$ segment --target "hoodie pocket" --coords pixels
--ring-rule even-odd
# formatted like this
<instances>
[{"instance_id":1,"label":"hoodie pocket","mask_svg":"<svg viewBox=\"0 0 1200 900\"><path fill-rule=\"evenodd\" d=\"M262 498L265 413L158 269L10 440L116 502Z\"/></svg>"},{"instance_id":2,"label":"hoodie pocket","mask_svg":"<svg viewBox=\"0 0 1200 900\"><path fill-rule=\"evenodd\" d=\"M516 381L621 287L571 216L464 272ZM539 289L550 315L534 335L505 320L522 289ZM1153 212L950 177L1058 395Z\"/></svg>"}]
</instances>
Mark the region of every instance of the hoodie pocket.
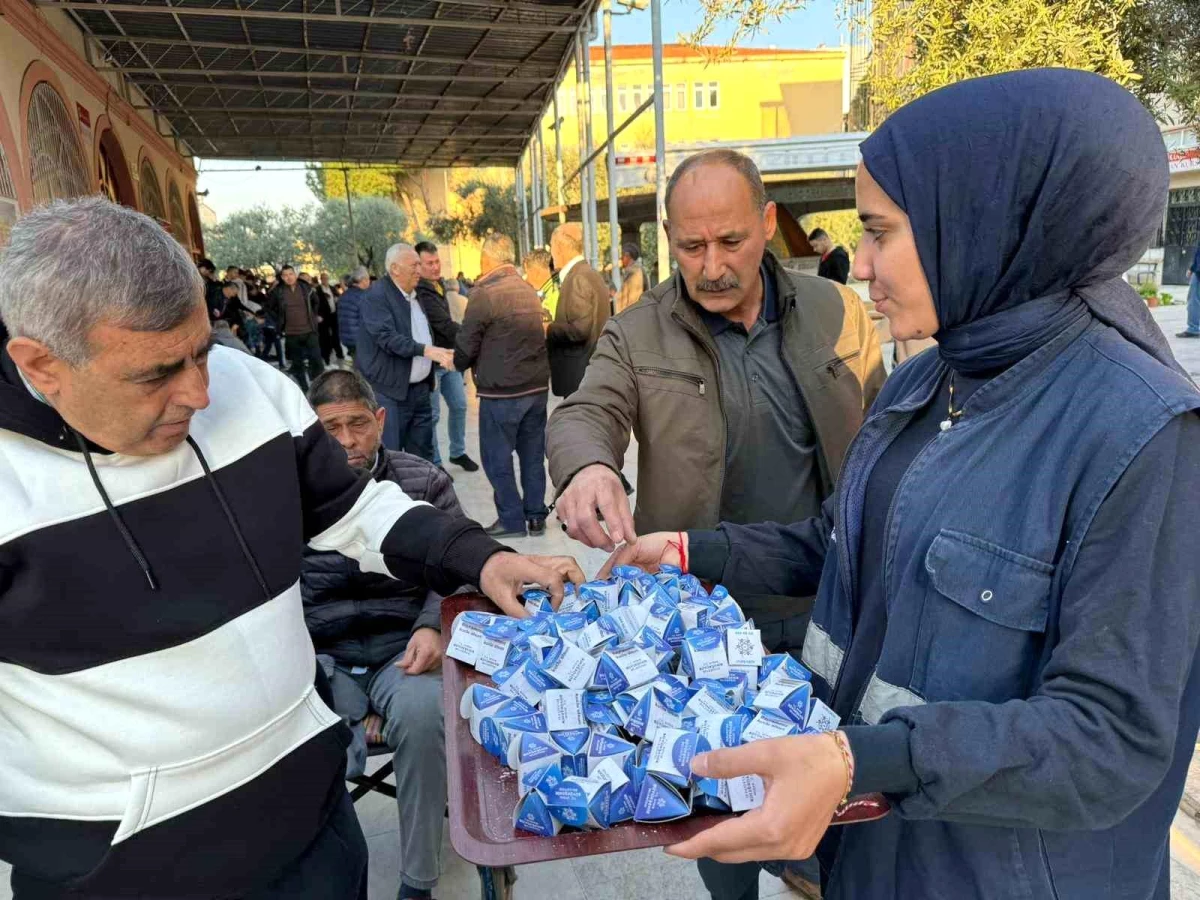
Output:
<instances>
[{"instance_id":1,"label":"hoodie pocket","mask_svg":"<svg viewBox=\"0 0 1200 900\"><path fill-rule=\"evenodd\" d=\"M925 570L929 580L918 636L916 683L927 700L968 699L998 702L1025 696L1034 666L1040 657L1048 615L1054 566L965 533L944 529L935 538L925 556Z\"/></svg>"},{"instance_id":2,"label":"hoodie pocket","mask_svg":"<svg viewBox=\"0 0 1200 900\"><path fill-rule=\"evenodd\" d=\"M140 770L131 773L129 802L112 842L116 845L143 830L155 826L236 789L264 772L295 749L340 720L321 700L311 686L300 701L280 716L233 744L192 760Z\"/></svg>"}]
</instances>

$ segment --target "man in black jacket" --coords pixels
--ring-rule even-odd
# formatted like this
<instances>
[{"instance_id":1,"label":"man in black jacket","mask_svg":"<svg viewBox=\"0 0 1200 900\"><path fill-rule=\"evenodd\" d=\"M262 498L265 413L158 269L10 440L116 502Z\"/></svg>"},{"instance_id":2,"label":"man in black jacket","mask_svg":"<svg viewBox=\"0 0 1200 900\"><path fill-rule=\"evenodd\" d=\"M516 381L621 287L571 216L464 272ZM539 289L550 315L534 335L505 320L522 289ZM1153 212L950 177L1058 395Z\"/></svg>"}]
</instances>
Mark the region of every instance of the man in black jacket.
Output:
<instances>
[{"instance_id":1,"label":"man in black jacket","mask_svg":"<svg viewBox=\"0 0 1200 900\"><path fill-rule=\"evenodd\" d=\"M493 488L499 518L486 532L494 536L519 537L544 533L547 510L545 503L545 436L549 366L543 332L541 300L534 289L517 273L512 240L501 233L493 233L484 240L481 252L481 275L471 294L453 358L456 370L474 367L477 392L480 399L480 450L485 472ZM514 450L519 458L523 493L517 489L512 460Z\"/></svg>"},{"instance_id":2,"label":"man in black jacket","mask_svg":"<svg viewBox=\"0 0 1200 900\"><path fill-rule=\"evenodd\" d=\"M442 462L437 433L441 404L440 397L444 397L449 411L448 429L450 462L469 472L477 471L479 466L466 452L465 437L467 402L462 373L454 369L434 368L435 382L431 397L433 428L433 463L440 466ZM437 246L428 240L414 245L420 260L420 279L416 291L417 298L428 320L436 347L453 350L460 326L452 317L441 272L441 261Z\"/></svg>"},{"instance_id":3,"label":"man in black jacket","mask_svg":"<svg viewBox=\"0 0 1200 900\"><path fill-rule=\"evenodd\" d=\"M305 551L301 579L306 622L321 663L332 684L335 710L352 729L354 739L348 750L348 776L363 773L370 738L378 732L393 753L398 792L401 874L400 898L428 897L438 878L446 784L442 700L440 624L441 597L424 582L401 581L362 571L355 560L336 552ZM308 397L326 431L341 444L353 469L370 473L375 481L392 481L413 500L424 501L453 515L463 516L449 476L437 467L413 455L383 449L382 436L386 411L380 407L369 384L358 372L329 369L313 382Z\"/></svg>"},{"instance_id":4,"label":"man in black jacket","mask_svg":"<svg viewBox=\"0 0 1200 900\"><path fill-rule=\"evenodd\" d=\"M828 234L822 229L816 228L808 236L810 244L820 256L818 268L818 276L843 284L847 283L851 266L850 258L844 247L835 244Z\"/></svg>"},{"instance_id":5,"label":"man in black jacket","mask_svg":"<svg viewBox=\"0 0 1200 900\"><path fill-rule=\"evenodd\" d=\"M298 278L296 271L291 265L285 265L280 274L281 282L271 291L272 307L280 316L280 329L283 334L288 358L291 364L291 375L295 378L302 390L307 390L311 379L320 374L325 367L320 354L318 330L321 319L318 313L315 294L310 286Z\"/></svg>"}]
</instances>

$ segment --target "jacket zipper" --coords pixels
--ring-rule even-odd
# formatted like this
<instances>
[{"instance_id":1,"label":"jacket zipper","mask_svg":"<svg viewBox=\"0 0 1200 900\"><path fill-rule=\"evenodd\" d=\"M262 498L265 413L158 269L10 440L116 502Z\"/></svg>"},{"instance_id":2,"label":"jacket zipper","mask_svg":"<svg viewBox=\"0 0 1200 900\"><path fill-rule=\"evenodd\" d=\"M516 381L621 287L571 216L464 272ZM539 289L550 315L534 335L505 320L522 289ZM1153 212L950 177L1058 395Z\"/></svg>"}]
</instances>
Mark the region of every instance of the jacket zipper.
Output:
<instances>
[{"instance_id":1,"label":"jacket zipper","mask_svg":"<svg viewBox=\"0 0 1200 900\"><path fill-rule=\"evenodd\" d=\"M821 439L820 430L817 417L813 414L813 407L801 382L798 378L794 367L787 356L785 342L781 340L780 351L780 357L793 382L804 404L817 436L817 446L828 484L822 485L824 495L822 499L822 503L832 492L837 480L833 475L824 443Z\"/></svg>"},{"instance_id":2,"label":"jacket zipper","mask_svg":"<svg viewBox=\"0 0 1200 900\"><path fill-rule=\"evenodd\" d=\"M703 377L688 373L652 367L639 366L634 368L636 373L658 376L687 382L697 386L699 395L706 396L706 382Z\"/></svg>"},{"instance_id":3,"label":"jacket zipper","mask_svg":"<svg viewBox=\"0 0 1200 900\"><path fill-rule=\"evenodd\" d=\"M682 317L673 312L671 317L678 321L693 337L703 348L709 357L716 375L716 380L718 407L721 413L723 429L722 434L722 447L720 471L720 477L718 482L717 503L719 512L725 477L725 465L728 443L728 421L722 400L722 390L719 359L716 349L707 342L699 331ZM677 272L675 278L679 278Z\"/></svg>"},{"instance_id":4,"label":"jacket zipper","mask_svg":"<svg viewBox=\"0 0 1200 900\"><path fill-rule=\"evenodd\" d=\"M826 371L831 377L836 378L840 377L839 365L843 368L848 368L848 364L859 357L861 354L861 348L843 356L837 355L832 359L815 367L817 369Z\"/></svg>"}]
</instances>

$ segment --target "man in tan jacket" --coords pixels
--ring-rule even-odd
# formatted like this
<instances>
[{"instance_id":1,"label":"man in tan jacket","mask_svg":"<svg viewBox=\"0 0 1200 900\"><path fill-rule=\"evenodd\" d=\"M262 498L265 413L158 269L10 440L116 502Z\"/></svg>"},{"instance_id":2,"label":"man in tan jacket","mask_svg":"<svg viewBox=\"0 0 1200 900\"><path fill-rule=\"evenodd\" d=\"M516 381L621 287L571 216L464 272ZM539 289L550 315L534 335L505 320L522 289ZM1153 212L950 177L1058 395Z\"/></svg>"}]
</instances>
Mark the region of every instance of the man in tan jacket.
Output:
<instances>
[{"instance_id":1,"label":"man in tan jacket","mask_svg":"<svg viewBox=\"0 0 1200 900\"><path fill-rule=\"evenodd\" d=\"M786 272L765 248L776 228L775 212L752 160L730 150L713 150L688 158L676 168L667 190L668 237L679 270L606 325L580 387L551 417L546 435L550 474L559 493L556 512L572 537L607 551L641 532L711 527L720 522L796 521L816 514L832 491L847 448L885 377L879 344L865 306L854 292L829 280ZM738 596L747 615L754 617L768 649L800 653L812 598ZM757 866L725 866L705 859L700 871L714 898L741 898L757 880ZM637 512L631 516L621 468L631 432L638 438Z\"/></svg>"},{"instance_id":2,"label":"man in tan jacket","mask_svg":"<svg viewBox=\"0 0 1200 900\"><path fill-rule=\"evenodd\" d=\"M560 283L560 293L553 319L547 327L546 336L551 372L551 385L555 396L568 397L578 389L602 329L609 317L611 308L607 283L590 265L584 257L582 229L578 223L564 223L555 228L550 241L550 250Z\"/></svg>"},{"instance_id":3,"label":"man in tan jacket","mask_svg":"<svg viewBox=\"0 0 1200 900\"><path fill-rule=\"evenodd\" d=\"M640 250L637 244L632 242L627 242L622 246L621 269L622 283L615 300L615 312L620 313L637 301L645 291L646 287L644 272L640 259Z\"/></svg>"}]
</instances>

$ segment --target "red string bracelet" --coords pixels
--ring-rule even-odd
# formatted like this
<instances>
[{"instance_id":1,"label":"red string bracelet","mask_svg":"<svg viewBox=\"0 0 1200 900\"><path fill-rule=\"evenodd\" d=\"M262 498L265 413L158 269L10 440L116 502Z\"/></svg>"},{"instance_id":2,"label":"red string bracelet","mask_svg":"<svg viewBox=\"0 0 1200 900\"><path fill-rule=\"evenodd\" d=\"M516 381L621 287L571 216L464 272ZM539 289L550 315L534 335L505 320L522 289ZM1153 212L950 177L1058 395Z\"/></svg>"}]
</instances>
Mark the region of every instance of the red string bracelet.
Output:
<instances>
[{"instance_id":1,"label":"red string bracelet","mask_svg":"<svg viewBox=\"0 0 1200 900\"><path fill-rule=\"evenodd\" d=\"M688 574L688 546L683 538L683 532L677 532L679 541L667 541L667 546L676 548L679 553L679 568L683 570L684 575Z\"/></svg>"}]
</instances>

